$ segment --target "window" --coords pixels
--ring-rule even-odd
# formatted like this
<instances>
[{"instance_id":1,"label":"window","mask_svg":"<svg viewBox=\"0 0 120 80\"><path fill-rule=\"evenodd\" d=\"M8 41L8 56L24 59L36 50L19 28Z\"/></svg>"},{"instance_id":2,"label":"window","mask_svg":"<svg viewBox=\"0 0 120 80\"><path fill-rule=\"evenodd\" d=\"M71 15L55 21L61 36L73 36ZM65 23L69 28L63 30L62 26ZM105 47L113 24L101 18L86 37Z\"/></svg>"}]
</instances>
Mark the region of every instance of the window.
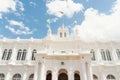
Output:
<instances>
[{"instance_id":1,"label":"window","mask_svg":"<svg viewBox=\"0 0 120 80\"><path fill-rule=\"evenodd\" d=\"M112 60L110 53L110 52L107 48L106 53L102 48L101 50L102 60L103 60L107 61L105 60L110 61Z\"/></svg>"},{"instance_id":2,"label":"window","mask_svg":"<svg viewBox=\"0 0 120 80\"><path fill-rule=\"evenodd\" d=\"M80 80L80 77L78 73L75 73L74 76L74 80Z\"/></svg>"},{"instance_id":3,"label":"window","mask_svg":"<svg viewBox=\"0 0 120 80\"><path fill-rule=\"evenodd\" d=\"M93 80L98 80L98 77L97 76L93 74Z\"/></svg>"},{"instance_id":4,"label":"window","mask_svg":"<svg viewBox=\"0 0 120 80\"><path fill-rule=\"evenodd\" d=\"M9 52L6 48L3 53L2 60L10 60L12 52L12 49L9 49Z\"/></svg>"},{"instance_id":5,"label":"window","mask_svg":"<svg viewBox=\"0 0 120 80\"><path fill-rule=\"evenodd\" d=\"M60 31L60 38L62 38L62 33Z\"/></svg>"},{"instance_id":6,"label":"window","mask_svg":"<svg viewBox=\"0 0 120 80\"><path fill-rule=\"evenodd\" d=\"M25 60L27 52L26 48L25 50L24 48L23 53L21 49L18 50L17 60Z\"/></svg>"},{"instance_id":7,"label":"window","mask_svg":"<svg viewBox=\"0 0 120 80\"><path fill-rule=\"evenodd\" d=\"M113 60L111 58L110 52L107 48L106 52L107 60L109 61Z\"/></svg>"},{"instance_id":8,"label":"window","mask_svg":"<svg viewBox=\"0 0 120 80\"><path fill-rule=\"evenodd\" d=\"M115 80L115 77L113 75L109 74L108 76L107 74L107 80Z\"/></svg>"},{"instance_id":9,"label":"window","mask_svg":"<svg viewBox=\"0 0 120 80\"><path fill-rule=\"evenodd\" d=\"M46 80L52 80L52 75L51 71L47 71Z\"/></svg>"},{"instance_id":10,"label":"window","mask_svg":"<svg viewBox=\"0 0 120 80\"><path fill-rule=\"evenodd\" d=\"M12 80L21 80L21 75L20 74L16 74L14 75Z\"/></svg>"},{"instance_id":11,"label":"window","mask_svg":"<svg viewBox=\"0 0 120 80\"><path fill-rule=\"evenodd\" d=\"M32 52L32 60L35 60L35 58L34 54L38 52L36 50L35 48Z\"/></svg>"},{"instance_id":12,"label":"window","mask_svg":"<svg viewBox=\"0 0 120 80\"><path fill-rule=\"evenodd\" d=\"M64 37L67 37L66 32L64 33Z\"/></svg>"},{"instance_id":13,"label":"window","mask_svg":"<svg viewBox=\"0 0 120 80\"><path fill-rule=\"evenodd\" d=\"M27 51L26 49L23 50L22 59L20 60L25 60Z\"/></svg>"},{"instance_id":14,"label":"window","mask_svg":"<svg viewBox=\"0 0 120 80\"><path fill-rule=\"evenodd\" d=\"M20 48L18 51L17 60L20 60L22 55L22 50Z\"/></svg>"},{"instance_id":15,"label":"window","mask_svg":"<svg viewBox=\"0 0 120 80\"><path fill-rule=\"evenodd\" d=\"M105 52L102 48L101 51L102 60L106 60Z\"/></svg>"},{"instance_id":16,"label":"window","mask_svg":"<svg viewBox=\"0 0 120 80\"><path fill-rule=\"evenodd\" d=\"M7 49L5 49L3 53L2 60L6 60L7 54Z\"/></svg>"},{"instance_id":17,"label":"window","mask_svg":"<svg viewBox=\"0 0 120 80\"><path fill-rule=\"evenodd\" d=\"M118 59L120 60L120 50L118 48L116 51Z\"/></svg>"},{"instance_id":18,"label":"window","mask_svg":"<svg viewBox=\"0 0 120 80\"><path fill-rule=\"evenodd\" d=\"M10 60L12 52L12 48L11 50L10 48L7 56L7 60Z\"/></svg>"},{"instance_id":19,"label":"window","mask_svg":"<svg viewBox=\"0 0 120 80\"><path fill-rule=\"evenodd\" d=\"M29 80L33 80L34 76L34 74L32 74L29 76Z\"/></svg>"},{"instance_id":20,"label":"window","mask_svg":"<svg viewBox=\"0 0 120 80\"><path fill-rule=\"evenodd\" d=\"M2 73L0 73L0 80L5 80L5 75Z\"/></svg>"},{"instance_id":21,"label":"window","mask_svg":"<svg viewBox=\"0 0 120 80\"><path fill-rule=\"evenodd\" d=\"M93 55L92 56L91 60L96 60L95 55L95 51L93 49L89 52Z\"/></svg>"}]
</instances>

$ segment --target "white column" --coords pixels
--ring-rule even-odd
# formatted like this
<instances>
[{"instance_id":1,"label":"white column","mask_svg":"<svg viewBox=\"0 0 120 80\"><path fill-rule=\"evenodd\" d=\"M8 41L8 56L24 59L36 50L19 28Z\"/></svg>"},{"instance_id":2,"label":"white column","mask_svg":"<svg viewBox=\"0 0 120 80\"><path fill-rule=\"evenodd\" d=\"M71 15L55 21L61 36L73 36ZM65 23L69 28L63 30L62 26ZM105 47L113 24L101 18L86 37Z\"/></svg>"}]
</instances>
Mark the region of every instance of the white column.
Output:
<instances>
[{"instance_id":1,"label":"white column","mask_svg":"<svg viewBox=\"0 0 120 80\"><path fill-rule=\"evenodd\" d=\"M46 76L45 72L46 74L45 69L45 64L43 62L41 65L41 72L40 70L41 74L40 72L41 77L40 75L40 80L45 80L46 78Z\"/></svg>"},{"instance_id":2,"label":"white column","mask_svg":"<svg viewBox=\"0 0 120 80\"><path fill-rule=\"evenodd\" d=\"M34 80L39 80L39 73L40 69L39 71L40 65L39 61L38 63L37 61L36 64L34 67Z\"/></svg>"},{"instance_id":3,"label":"white column","mask_svg":"<svg viewBox=\"0 0 120 80\"><path fill-rule=\"evenodd\" d=\"M100 80L106 80L106 78L104 74L102 72L100 75Z\"/></svg>"},{"instance_id":4,"label":"white column","mask_svg":"<svg viewBox=\"0 0 120 80\"><path fill-rule=\"evenodd\" d=\"M86 67L85 62L82 62L81 68L82 67L81 71L83 71L79 74L81 74L81 80L87 80Z\"/></svg>"},{"instance_id":5,"label":"white column","mask_svg":"<svg viewBox=\"0 0 120 80\"><path fill-rule=\"evenodd\" d=\"M21 80L29 80L27 79L28 73L27 75L28 71L27 67L25 67L25 71L23 75L23 79Z\"/></svg>"},{"instance_id":6,"label":"white column","mask_svg":"<svg viewBox=\"0 0 120 80\"><path fill-rule=\"evenodd\" d=\"M26 60L27 62L31 61L32 53L31 48L29 46L28 51L26 56Z\"/></svg>"},{"instance_id":7,"label":"white column","mask_svg":"<svg viewBox=\"0 0 120 80\"><path fill-rule=\"evenodd\" d=\"M116 50L114 49L112 49L111 54L112 60L116 62L118 59L116 52Z\"/></svg>"},{"instance_id":8,"label":"white column","mask_svg":"<svg viewBox=\"0 0 120 80\"><path fill-rule=\"evenodd\" d=\"M116 80L120 80L120 76L119 78L120 72L119 74L116 79Z\"/></svg>"},{"instance_id":9,"label":"white column","mask_svg":"<svg viewBox=\"0 0 120 80\"><path fill-rule=\"evenodd\" d=\"M15 47L14 46L13 51L11 55L10 61L12 62L10 62L11 64L15 63L15 62L17 58L17 53L18 53Z\"/></svg>"},{"instance_id":10,"label":"white column","mask_svg":"<svg viewBox=\"0 0 120 80\"><path fill-rule=\"evenodd\" d=\"M119 78L120 72L116 71L117 74L115 78L117 79L115 80L120 80L120 76Z\"/></svg>"},{"instance_id":11,"label":"white column","mask_svg":"<svg viewBox=\"0 0 120 80\"><path fill-rule=\"evenodd\" d=\"M100 54L100 49L97 49L96 54L95 52L96 58L96 59L99 63L100 62L102 61L101 52Z\"/></svg>"},{"instance_id":12,"label":"white column","mask_svg":"<svg viewBox=\"0 0 120 80\"><path fill-rule=\"evenodd\" d=\"M58 73L57 68L55 68L52 73L52 80L57 80L58 78Z\"/></svg>"},{"instance_id":13,"label":"white column","mask_svg":"<svg viewBox=\"0 0 120 80\"><path fill-rule=\"evenodd\" d=\"M92 70L91 63L86 63L87 72L88 80L93 80L93 78L92 75L93 77Z\"/></svg>"},{"instance_id":14,"label":"white column","mask_svg":"<svg viewBox=\"0 0 120 80\"><path fill-rule=\"evenodd\" d=\"M8 69L8 74L7 72L6 79L4 80L12 80L12 75L11 74L12 70L10 69Z\"/></svg>"},{"instance_id":15,"label":"white column","mask_svg":"<svg viewBox=\"0 0 120 80\"><path fill-rule=\"evenodd\" d=\"M68 80L74 80L74 72L71 68L68 73Z\"/></svg>"}]
</instances>

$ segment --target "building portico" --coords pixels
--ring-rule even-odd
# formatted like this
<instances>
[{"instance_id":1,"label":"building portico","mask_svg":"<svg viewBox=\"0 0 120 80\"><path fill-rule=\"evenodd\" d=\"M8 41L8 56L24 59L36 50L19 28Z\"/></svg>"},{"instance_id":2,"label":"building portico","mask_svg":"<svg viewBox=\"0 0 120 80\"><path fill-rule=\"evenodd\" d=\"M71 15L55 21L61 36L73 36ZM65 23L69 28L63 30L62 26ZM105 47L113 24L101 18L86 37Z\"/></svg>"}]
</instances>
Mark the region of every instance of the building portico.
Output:
<instances>
[{"instance_id":1,"label":"building portico","mask_svg":"<svg viewBox=\"0 0 120 80\"><path fill-rule=\"evenodd\" d=\"M55 55L50 55L46 53L42 53L43 52L39 53L36 53L35 55L37 63L36 68L35 66L35 71L39 71L35 74L35 78L37 78L34 80L75 80L73 79L78 80L92 80L92 75L91 76L92 71L90 69L89 65L91 64L90 59L91 59L91 55L88 53L83 53L76 55L71 55L67 54L69 55L63 54L59 55L55 54L57 55L53 54ZM91 78L91 79L87 79L87 77ZM63 76L65 77L62 77Z\"/></svg>"}]
</instances>

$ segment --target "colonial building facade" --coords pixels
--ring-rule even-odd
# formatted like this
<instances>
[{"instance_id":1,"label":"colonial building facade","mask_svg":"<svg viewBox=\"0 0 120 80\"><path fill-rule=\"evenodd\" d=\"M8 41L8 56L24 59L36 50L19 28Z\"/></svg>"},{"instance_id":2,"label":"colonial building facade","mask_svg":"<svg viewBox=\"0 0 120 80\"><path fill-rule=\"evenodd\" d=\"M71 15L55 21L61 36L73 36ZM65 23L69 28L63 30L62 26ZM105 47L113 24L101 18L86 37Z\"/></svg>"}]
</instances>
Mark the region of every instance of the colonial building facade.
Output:
<instances>
[{"instance_id":1,"label":"colonial building facade","mask_svg":"<svg viewBox=\"0 0 120 80\"><path fill-rule=\"evenodd\" d=\"M78 35L78 30L76 29L72 37L69 34L69 30L62 25L58 30L57 34L55 35L52 34L52 31L49 27L47 35L44 39L32 39L34 38L28 39L18 39L20 38L14 39L5 39L5 38L0 40L0 80L120 80L120 42L111 41L107 42L94 41L88 42L82 41Z\"/></svg>"}]
</instances>

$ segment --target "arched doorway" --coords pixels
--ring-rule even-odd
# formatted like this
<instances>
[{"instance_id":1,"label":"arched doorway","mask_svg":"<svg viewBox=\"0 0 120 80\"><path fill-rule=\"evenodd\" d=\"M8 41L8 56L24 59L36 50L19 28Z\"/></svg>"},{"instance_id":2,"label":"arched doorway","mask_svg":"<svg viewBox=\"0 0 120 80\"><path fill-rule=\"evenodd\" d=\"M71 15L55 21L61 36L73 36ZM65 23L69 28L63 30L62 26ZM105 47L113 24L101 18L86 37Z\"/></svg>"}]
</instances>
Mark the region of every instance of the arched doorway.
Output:
<instances>
[{"instance_id":1,"label":"arched doorway","mask_svg":"<svg viewBox=\"0 0 120 80\"><path fill-rule=\"evenodd\" d=\"M68 80L68 77L66 73L60 73L58 77L58 80Z\"/></svg>"},{"instance_id":2,"label":"arched doorway","mask_svg":"<svg viewBox=\"0 0 120 80\"><path fill-rule=\"evenodd\" d=\"M47 71L46 80L52 80L52 72L51 71Z\"/></svg>"},{"instance_id":3,"label":"arched doorway","mask_svg":"<svg viewBox=\"0 0 120 80\"><path fill-rule=\"evenodd\" d=\"M80 72L79 71L75 71L74 74L74 80L80 80Z\"/></svg>"},{"instance_id":4,"label":"arched doorway","mask_svg":"<svg viewBox=\"0 0 120 80\"><path fill-rule=\"evenodd\" d=\"M68 80L68 78L67 71L64 69L60 69L62 70L59 70L58 80Z\"/></svg>"},{"instance_id":5,"label":"arched doorway","mask_svg":"<svg viewBox=\"0 0 120 80\"><path fill-rule=\"evenodd\" d=\"M75 73L74 76L74 80L80 80L80 78L79 74Z\"/></svg>"}]
</instances>

